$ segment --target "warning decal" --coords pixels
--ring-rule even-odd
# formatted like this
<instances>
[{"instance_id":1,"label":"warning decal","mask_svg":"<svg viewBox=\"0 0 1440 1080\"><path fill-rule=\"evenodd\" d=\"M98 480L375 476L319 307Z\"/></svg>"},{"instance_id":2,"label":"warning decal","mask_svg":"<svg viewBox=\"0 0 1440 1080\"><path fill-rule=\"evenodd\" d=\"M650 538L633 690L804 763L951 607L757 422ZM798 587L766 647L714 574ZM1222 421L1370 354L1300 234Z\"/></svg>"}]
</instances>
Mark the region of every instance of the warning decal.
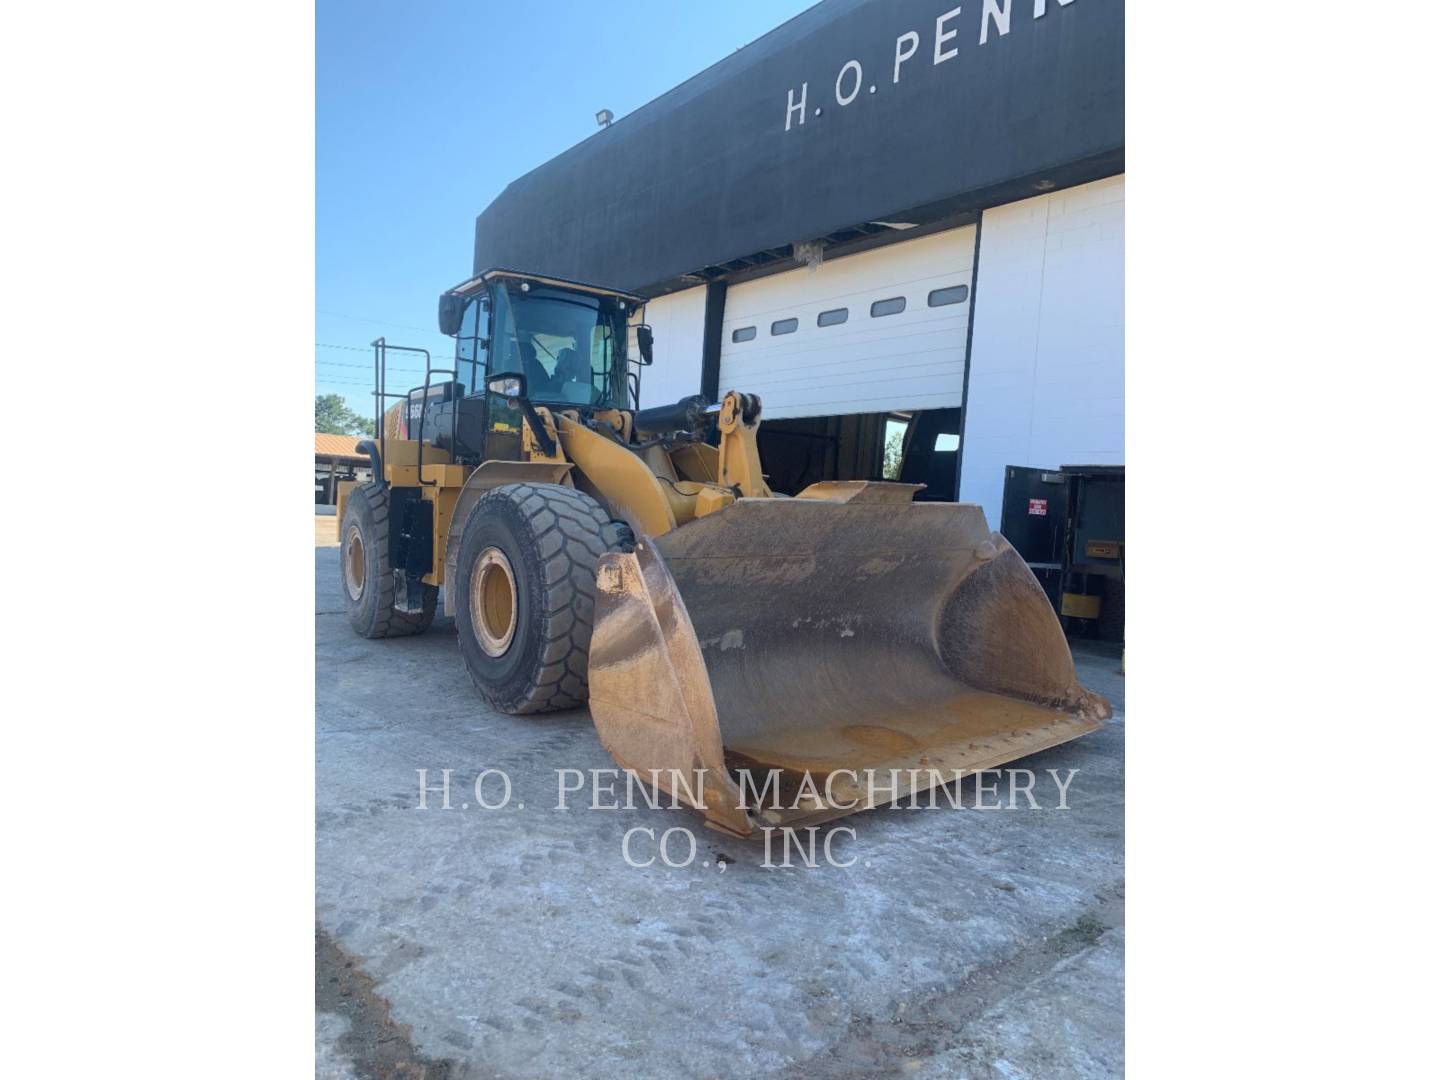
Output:
<instances>
[{"instance_id":1,"label":"warning decal","mask_svg":"<svg viewBox=\"0 0 1440 1080\"><path fill-rule=\"evenodd\" d=\"M1036 516L1043 516L1047 515L1048 507L1048 499L1030 499L1028 511L1029 515Z\"/></svg>"}]
</instances>

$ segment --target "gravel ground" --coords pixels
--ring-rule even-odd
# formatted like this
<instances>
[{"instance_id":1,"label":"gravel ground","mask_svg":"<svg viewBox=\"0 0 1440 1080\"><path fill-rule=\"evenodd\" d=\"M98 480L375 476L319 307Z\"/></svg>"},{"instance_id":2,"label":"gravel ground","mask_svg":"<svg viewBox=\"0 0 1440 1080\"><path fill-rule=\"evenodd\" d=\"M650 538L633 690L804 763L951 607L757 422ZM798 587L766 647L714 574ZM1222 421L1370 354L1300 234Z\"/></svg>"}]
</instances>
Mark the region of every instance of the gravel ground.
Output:
<instances>
[{"instance_id":1,"label":"gravel ground","mask_svg":"<svg viewBox=\"0 0 1440 1080\"><path fill-rule=\"evenodd\" d=\"M316 522L317 1074L326 1077L764 1076L1099 1077L1123 1073L1124 703L1117 653L1101 647L1076 647L1082 681L1111 698L1117 714L1101 731L1012 764L1035 771L1037 810L977 810L973 781L964 782L962 809L879 809L837 821L832 853L853 866L765 867L763 846L705 831L694 811L661 809L557 809L557 769L613 768L584 710L524 719L494 714L478 700L461 666L449 619L417 638L367 642L351 632L338 593L338 550ZM622 857L622 837L633 827L691 829L699 845L690 866L633 868ZM510 805L490 812L477 807L473 783L483 769L503 769L512 782ZM433 790L421 810L418 768L434 789L451 768L451 810ZM1076 770L1062 810L1048 769ZM633 853L642 859L658 852L643 835ZM496 801L502 786L492 775L482 793ZM687 853L676 832L674 856Z\"/></svg>"}]
</instances>

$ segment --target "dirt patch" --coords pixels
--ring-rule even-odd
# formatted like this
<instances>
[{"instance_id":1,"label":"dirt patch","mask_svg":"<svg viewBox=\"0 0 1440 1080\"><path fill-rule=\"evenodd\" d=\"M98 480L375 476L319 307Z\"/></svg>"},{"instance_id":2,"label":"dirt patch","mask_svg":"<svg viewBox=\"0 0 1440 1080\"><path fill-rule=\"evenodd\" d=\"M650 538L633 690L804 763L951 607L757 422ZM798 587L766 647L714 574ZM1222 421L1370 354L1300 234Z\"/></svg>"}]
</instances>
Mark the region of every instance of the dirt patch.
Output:
<instances>
[{"instance_id":1,"label":"dirt patch","mask_svg":"<svg viewBox=\"0 0 1440 1080\"><path fill-rule=\"evenodd\" d=\"M451 1080L460 1074L454 1061L426 1057L412 1044L410 1028L393 1020L390 1004L376 992L376 981L365 973L357 958L347 953L317 926L315 938L316 1011L340 1015L349 1021L349 1028L337 1043L337 1051L349 1061L356 1075L366 1080Z\"/></svg>"}]
</instances>

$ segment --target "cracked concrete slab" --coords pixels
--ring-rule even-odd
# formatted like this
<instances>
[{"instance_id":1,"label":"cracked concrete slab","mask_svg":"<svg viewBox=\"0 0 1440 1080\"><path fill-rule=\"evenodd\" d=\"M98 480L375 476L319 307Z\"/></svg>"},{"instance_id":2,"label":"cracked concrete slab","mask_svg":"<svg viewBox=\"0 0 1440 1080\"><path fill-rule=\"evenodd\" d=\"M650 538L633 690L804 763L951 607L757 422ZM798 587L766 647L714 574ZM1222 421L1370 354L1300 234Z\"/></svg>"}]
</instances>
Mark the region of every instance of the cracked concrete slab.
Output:
<instances>
[{"instance_id":1,"label":"cracked concrete slab","mask_svg":"<svg viewBox=\"0 0 1440 1080\"><path fill-rule=\"evenodd\" d=\"M589 1076L1036 1077L1117 1075L1123 1069L1124 701L1117 655L1078 647L1081 680L1112 699L1117 715L1099 731L1013 764L1036 771L1040 810L979 810L967 780L961 809L881 809L838 821L833 852L853 866L764 867L762 846L704 831L698 813L684 809L558 810L556 769L612 769L584 710L523 719L494 714L478 700L463 670L449 619L416 638L369 642L353 635L338 603L338 548L317 545L316 868L318 946L354 962L374 1002L356 1018L329 1001L317 1006L318 1064L335 1076L528 1077ZM628 866L620 853L625 832L636 825L656 832L684 825L697 840L696 861L686 868ZM511 802L504 810L480 810L471 784L486 768L503 769L512 780ZM1042 796L1051 769L1076 769L1064 811ZM419 768L433 788L451 768L451 810L440 809L436 791L419 810ZM356 1036L357 1023L399 1043Z\"/></svg>"}]
</instances>

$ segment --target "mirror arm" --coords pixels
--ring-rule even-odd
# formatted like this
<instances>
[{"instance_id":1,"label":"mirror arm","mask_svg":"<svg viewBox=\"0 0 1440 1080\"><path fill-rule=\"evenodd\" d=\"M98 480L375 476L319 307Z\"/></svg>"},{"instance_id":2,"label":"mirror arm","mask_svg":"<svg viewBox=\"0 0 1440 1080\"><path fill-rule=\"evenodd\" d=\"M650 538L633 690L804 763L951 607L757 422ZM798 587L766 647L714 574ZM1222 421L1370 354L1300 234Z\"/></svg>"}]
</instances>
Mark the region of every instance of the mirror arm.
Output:
<instances>
[{"instance_id":1,"label":"mirror arm","mask_svg":"<svg viewBox=\"0 0 1440 1080\"><path fill-rule=\"evenodd\" d=\"M523 396L518 399L526 421L530 424L534 437L547 457L554 457L557 447L542 419L527 396Z\"/></svg>"}]
</instances>

